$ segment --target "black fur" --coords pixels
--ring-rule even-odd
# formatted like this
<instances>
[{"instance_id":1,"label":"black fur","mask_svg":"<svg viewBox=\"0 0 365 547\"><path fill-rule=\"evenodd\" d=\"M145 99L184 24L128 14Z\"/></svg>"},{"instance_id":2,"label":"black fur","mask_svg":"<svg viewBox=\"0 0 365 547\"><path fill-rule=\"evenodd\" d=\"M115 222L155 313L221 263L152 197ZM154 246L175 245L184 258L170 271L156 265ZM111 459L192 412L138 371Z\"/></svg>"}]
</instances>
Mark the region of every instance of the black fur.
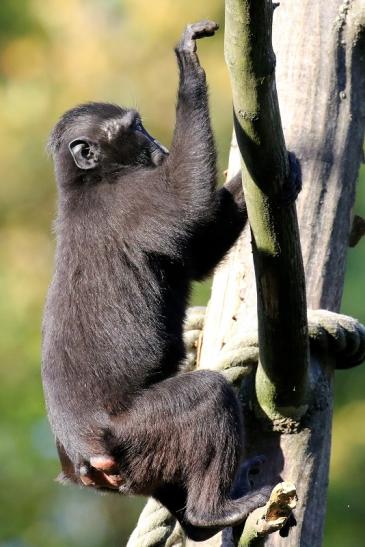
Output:
<instances>
[{"instance_id":1,"label":"black fur","mask_svg":"<svg viewBox=\"0 0 365 547\"><path fill-rule=\"evenodd\" d=\"M198 540L206 539L225 526L242 522L249 512L266 501L268 488L231 500L230 493L239 464L242 445L240 409L234 391L219 373L204 371L177 374L184 358L183 323L191 281L204 277L215 267L238 237L247 219L239 176L219 191L216 187L216 153L210 124L205 76L195 52L195 39L213 34L217 27L209 21L188 26L176 51L180 72L176 125L169 156L140 127L138 113L109 104L93 103L80 106L66 113L53 130L50 140L59 192L55 270L46 305L43 328L43 384L50 422L57 441L65 479L86 484L82 477L89 477L91 485L103 487L103 481L91 478L99 471L90 469L90 458L106 455L116 462L111 474L121 482L119 492L155 496L179 519L189 536ZM80 153L89 158L92 150L98 162L94 169L82 170L75 163L68 145L76 139L84 144Z\"/></svg>"}]
</instances>

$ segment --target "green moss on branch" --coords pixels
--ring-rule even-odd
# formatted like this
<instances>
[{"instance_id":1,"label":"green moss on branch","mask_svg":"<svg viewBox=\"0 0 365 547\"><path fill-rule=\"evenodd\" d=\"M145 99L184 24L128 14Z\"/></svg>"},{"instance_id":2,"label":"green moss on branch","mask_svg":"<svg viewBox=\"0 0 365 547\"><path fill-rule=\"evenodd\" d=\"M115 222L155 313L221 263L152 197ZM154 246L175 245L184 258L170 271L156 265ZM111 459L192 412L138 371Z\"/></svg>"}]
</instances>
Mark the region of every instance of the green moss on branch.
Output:
<instances>
[{"instance_id":1,"label":"green moss on branch","mask_svg":"<svg viewBox=\"0 0 365 547\"><path fill-rule=\"evenodd\" d=\"M288 158L282 129L275 82L275 56L272 49L271 34L273 8L271 0L226 0L225 56L231 78L236 136L243 160L244 189L253 239L253 248L258 298L258 313L260 352L260 362L256 379L256 391L259 404L266 414L272 417L282 415L298 418L306 411L308 356L308 337L304 275L295 205L284 207L278 206L278 199L289 174Z\"/></svg>"}]
</instances>

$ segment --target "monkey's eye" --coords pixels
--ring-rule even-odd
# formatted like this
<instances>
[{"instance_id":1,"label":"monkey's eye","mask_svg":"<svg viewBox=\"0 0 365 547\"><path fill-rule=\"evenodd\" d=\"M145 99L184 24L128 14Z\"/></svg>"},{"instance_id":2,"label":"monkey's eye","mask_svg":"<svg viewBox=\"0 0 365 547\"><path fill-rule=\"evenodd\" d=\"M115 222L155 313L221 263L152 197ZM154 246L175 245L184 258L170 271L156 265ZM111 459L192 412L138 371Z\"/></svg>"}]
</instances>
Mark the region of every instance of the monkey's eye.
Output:
<instances>
[{"instance_id":1,"label":"monkey's eye","mask_svg":"<svg viewBox=\"0 0 365 547\"><path fill-rule=\"evenodd\" d=\"M138 118L136 118L133 122L131 128L132 126L132 129L142 132L144 132L144 129L141 120Z\"/></svg>"}]
</instances>

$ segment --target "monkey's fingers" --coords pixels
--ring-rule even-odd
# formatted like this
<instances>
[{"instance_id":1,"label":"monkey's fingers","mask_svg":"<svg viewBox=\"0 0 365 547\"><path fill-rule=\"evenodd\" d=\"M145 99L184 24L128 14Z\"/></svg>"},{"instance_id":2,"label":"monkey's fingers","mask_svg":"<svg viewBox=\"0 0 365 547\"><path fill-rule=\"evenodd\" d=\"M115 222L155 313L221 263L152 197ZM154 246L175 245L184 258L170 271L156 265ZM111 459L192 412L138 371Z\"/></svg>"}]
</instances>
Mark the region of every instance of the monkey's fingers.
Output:
<instances>
[{"instance_id":1,"label":"monkey's fingers","mask_svg":"<svg viewBox=\"0 0 365 547\"><path fill-rule=\"evenodd\" d=\"M219 28L219 26L216 22L208 20L204 20L199 22L188 25L186 31L187 34L190 34L190 38L195 40L200 39L206 37L213 36Z\"/></svg>"},{"instance_id":2,"label":"monkey's fingers","mask_svg":"<svg viewBox=\"0 0 365 547\"><path fill-rule=\"evenodd\" d=\"M204 20L199 22L188 25L185 30L182 37L181 41L179 45L179 49L192 52L196 52L196 40L206 37L213 36L218 29L219 25L213 21Z\"/></svg>"}]
</instances>

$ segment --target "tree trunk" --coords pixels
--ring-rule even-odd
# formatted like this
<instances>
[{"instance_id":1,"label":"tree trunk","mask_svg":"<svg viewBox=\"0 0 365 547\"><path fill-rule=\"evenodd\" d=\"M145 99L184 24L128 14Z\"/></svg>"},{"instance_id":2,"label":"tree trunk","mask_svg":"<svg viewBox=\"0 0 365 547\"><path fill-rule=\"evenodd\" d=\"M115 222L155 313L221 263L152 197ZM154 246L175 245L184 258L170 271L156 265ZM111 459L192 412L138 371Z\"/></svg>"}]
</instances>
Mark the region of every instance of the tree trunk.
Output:
<instances>
[{"instance_id":1,"label":"tree trunk","mask_svg":"<svg viewBox=\"0 0 365 547\"><path fill-rule=\"evenodd\" d=\"M362 156L365 116L365 4L363 0L304 0L300 1L282 0L274 13L273 44L277 61L276 76L282 122L287 149L294 152L301 162L303 186L297 206L306 282L308 307L338 311L341 302L352 208L354 203L356 181ZM244 402L246 445L246 456L266 454L267 462L262 480L285 479L296 484L299 500L295 514L297 526L291 529L289 539L281 538L277 532L267 537L265 545L281 545L317 547L321 545L325 513L331 436L333 363L330 358L312 354L310 362L310 405L302 421L264 419L252 410L252 404ZM228 258L215 274L211 298L208 308L199 365L210 369L210 363L215 362L222 348L231 337L250 329L256 321L256 289L250 244L250 233L247 229ZM229 175L237 171L240 163L237 146L232 146ZM221 537L217 536L203 545L222 545Z\"/></svg>"}]
</instances>

